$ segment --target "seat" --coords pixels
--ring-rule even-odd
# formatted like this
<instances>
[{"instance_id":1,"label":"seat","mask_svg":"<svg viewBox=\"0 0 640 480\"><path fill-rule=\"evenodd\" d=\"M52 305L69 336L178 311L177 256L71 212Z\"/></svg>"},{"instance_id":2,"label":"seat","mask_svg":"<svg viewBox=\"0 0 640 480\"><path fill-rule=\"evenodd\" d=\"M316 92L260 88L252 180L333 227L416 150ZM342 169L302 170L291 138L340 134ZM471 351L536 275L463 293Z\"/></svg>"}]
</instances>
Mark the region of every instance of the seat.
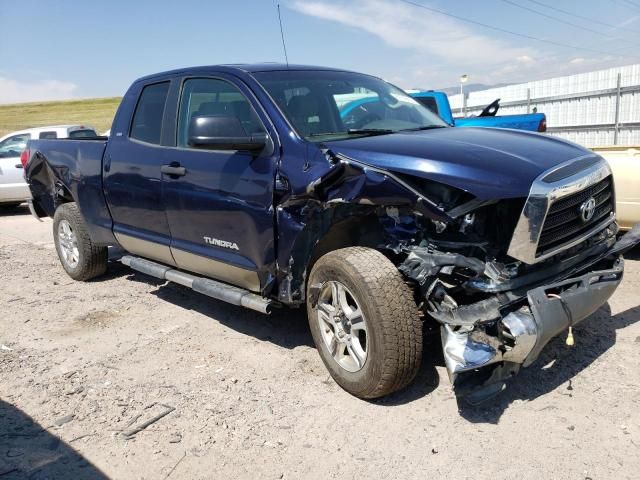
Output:
<instances>
[{"instance_id":1,"label":"seat","mask_svg":"<svg viewBox=\"0 0 640 480\"><path fill-rule=\"evenodd\" d=\"M231 102L229 103L229 111L239 119L245 131L249 135L263 131L262 125L247 100L240 100Z\"/></svg>"},{"instance_id":2,"label":"seat","mask_svg":"<svg viewBox=\"0 0 640 480\"><path fill-rule=\"evenodd\" d=\"M204 102L200 105L198 109L192 116L206 116L221 115L227 113L225 108L226 104L219 102L211 101L209 102Z\"/></svg>"},{"instance_id":3,"label":"seat","mask_svg":"<svg viewBox=\"0 0 640 480\"><path fill-rule=\"evenodd\" d=\"M310 94L294 96L290 99L287 105L287 109L294 125L301 133L306 136L315 133L331 131L331 127L327 127L321 114L321 106L318 97Z\"/></svg>"}]
</instances>

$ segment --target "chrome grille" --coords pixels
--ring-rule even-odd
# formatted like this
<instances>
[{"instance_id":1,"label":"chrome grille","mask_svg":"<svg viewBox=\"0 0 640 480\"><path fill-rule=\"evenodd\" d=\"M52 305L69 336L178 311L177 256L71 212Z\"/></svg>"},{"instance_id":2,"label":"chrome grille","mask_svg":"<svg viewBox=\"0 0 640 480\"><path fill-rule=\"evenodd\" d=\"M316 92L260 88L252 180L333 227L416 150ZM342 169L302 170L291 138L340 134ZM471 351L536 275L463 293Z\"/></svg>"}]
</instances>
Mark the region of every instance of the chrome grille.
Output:
<instances>
[{"instance_id":1,"label":"chrome grille","mask_svg":"<svg viewBox=\"0 0 640 480\"><path fill-rule=\"evenodd\" d=\"M547 214L535 254L539 255L562 244L567 241L588 231L613 212L613 193L611 177L608 177L598 183L579 192L560 199L551 205ZM582 220L580 212L580 205L592 197L596 200L596 208L593 217L587 222Z\"/></svg>"},{"instance_id":2,"label":"chrome grille","mask_svg":"<svg viewBox=\"0 0 640 480\"><path fill-rule=\"evenodd\" d=\"M601 231L615 220L615 207L614 186L610 168L605 160L594 154L589 154L561 164L543 173L534 181L516 226L507 252L510 257L531 264L541 261L579 244ZM590 212L592 207L593 215L586 220L582 220L581 207L583 203ZM593 198L594 202L584 203Z\"/></svg>"}]
</instances>

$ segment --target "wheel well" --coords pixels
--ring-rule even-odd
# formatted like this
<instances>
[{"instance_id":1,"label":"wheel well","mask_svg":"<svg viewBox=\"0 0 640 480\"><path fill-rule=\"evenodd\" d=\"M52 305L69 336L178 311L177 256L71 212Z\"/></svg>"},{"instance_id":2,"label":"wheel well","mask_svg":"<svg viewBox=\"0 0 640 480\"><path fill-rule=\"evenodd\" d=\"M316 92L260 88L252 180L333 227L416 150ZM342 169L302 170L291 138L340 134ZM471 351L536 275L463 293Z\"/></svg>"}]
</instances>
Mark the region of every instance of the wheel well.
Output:
<instances>
[{"instance_id":1,"label":"wheel well","mask_svg":"<svg viewBox=\"0 0 640 480\"><path fill-rule=\"evenodd\" d=\"M68 203L75 202L75 200L68 189L60 181L55 181L54 188L51 197L51 199L53 210L52 216L59 207L63 205Z\"/></svg>"},{"instance_id":2,"label":"wheel well","mask_svg":"<svg viewBox=\"0 0 640 480\"><path fill-rule=\"evenodd\" d=\"M64 203L74 202L75 200L72 195L68 188L60 182L56 180L55 185L55 189L54 193L56 198L56 201L58 206Z\"/></svg>"},{"instance_id":3,"label":"wheel well","mask_svg":"<svg viewBox=\"0 0 640 480\"><path fill-rule=\"evenodd\" d=\"M373 213L369 215L350 217L343 220L332 225L325 235L320 238L313 248L312 254L308 263L305 277L307 277L317 260L324 255L332 251L342 248L357 246L375 248L384 243L384 231L378 220L377 216Z\"/></svg>"}]
</instances>

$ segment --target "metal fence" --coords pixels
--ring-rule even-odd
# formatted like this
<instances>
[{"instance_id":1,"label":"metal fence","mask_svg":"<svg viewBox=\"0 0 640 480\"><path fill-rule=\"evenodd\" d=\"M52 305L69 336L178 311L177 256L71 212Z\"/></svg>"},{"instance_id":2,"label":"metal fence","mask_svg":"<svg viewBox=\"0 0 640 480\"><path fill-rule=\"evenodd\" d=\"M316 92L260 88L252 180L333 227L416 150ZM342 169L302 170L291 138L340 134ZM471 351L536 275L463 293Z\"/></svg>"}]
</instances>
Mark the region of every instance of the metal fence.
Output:
<instances>
[{"instance_id":1,"label":"metal fence","mask_svg":"<svg viewBox=\"0 0 640 480\"><path fill-rule=\"evenodd\" d=\"M546 113L549 133L587 146L608 145L640 145L640 64L563 77L561 77L475 92L464 95L464 100L460 94L450 97L454 115L462 116L463 111L468 115L476 115L487 105L497 98L501 99L500 115L539 112Z\"/></svg>"}]
</instances>

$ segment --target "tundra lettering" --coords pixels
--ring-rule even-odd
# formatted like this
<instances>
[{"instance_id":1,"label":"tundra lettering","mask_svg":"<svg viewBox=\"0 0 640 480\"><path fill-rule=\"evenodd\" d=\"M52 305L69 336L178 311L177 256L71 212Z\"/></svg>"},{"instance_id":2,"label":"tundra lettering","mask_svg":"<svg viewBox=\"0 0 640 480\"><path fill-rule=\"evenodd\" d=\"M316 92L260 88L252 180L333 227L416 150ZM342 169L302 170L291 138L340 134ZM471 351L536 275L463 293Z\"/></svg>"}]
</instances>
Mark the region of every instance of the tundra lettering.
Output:
<instances>
[{"instance_id":1,"label":"tundra lettering","mask_svg":"<svg viewBox=\"0 0 640 480\"><path fill-rule=\"evenodd\" d=\"M237 244L233 242L225 241L210 237L204 236L203 238L205 242L206 243L212 245L230 249L239 250L239 248Z\"/></svg>"},{"instance_id":2,"label":"tundra lettering","mask_svg":"<svg viewBox=\"0 0 640 480\"><path fill-rule=\"evenodd\" d=\"M521 368L531 365L553 336L567 335L567 344L574 344L573 328L607 302L623 278L623 254L640 241L640 226L618 237L612 172L602 157L575 144L537 133L489 128L453 128L408 94L376 77L334 69L291 65L261 64L187 68L148 76L135 81L124 97L114 119L112 131L124 133L107 138L29 141L25 172L32 194L34 215L52 217L56 249L63 268L75 280L89 280L107 271L107 247L116 245L126 252L119 260L134 269L217 299L267 314L274 308L305 308L313 340L329 373L342 388L360 398L376 398L401 389L414 380L423 355L423 337L439 332L445 364L456 395L470 402L481 402L500 392ZM213 231L225 240L201 235L201 231ZM575 331L576 349L585 332ZM347 103L355 114L344 114Z\"/></svg>"}]
</instances>

